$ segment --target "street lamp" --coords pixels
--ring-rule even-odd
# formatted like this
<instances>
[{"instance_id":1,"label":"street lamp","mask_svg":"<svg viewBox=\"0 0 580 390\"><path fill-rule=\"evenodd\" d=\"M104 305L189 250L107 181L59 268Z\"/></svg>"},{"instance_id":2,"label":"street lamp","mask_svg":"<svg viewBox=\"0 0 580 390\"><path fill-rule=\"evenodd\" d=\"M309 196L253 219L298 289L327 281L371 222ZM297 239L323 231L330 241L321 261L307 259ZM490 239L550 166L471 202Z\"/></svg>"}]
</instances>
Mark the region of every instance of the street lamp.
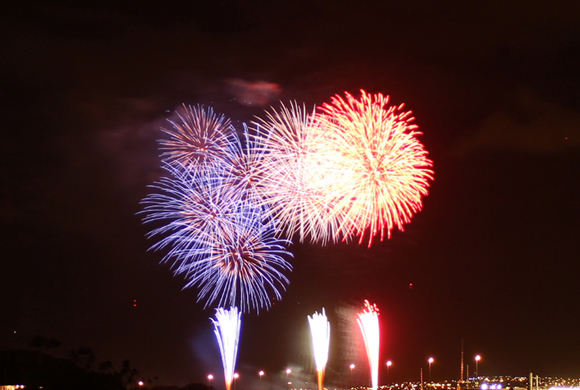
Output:
<instances>
[{"instance_id":1,"label":"street lamp","mask_svg":"<svg viewBox=\"0 0 580 390\"><path fill-rule=\"evenodd\" d=\"M260 370L258 374L259 374L260 382L260 386L259 390L263 389L262 388L262 376L265 374L264 371Z\"/></svg>"},{"instance_id":2,"label":"street lamp","mask_svg":"<svg viewBox=\"0 0 580 390\"><path fill-rule=\"evenodd\" d=\"M389 373L390 367L392 364L392 360L391 362L390 360L386 362L387 370L387 383L390 383L389 378Z\"/></svg>"},{"instance_id":3,"label":"street lamp","mask_svg":"<svg viewBox=\"0 0 580 390\"><path fill-rule=\"evenodd\" d=\"M349 367L350 369L350 385L352 388L352 372L355 367L355 364L353 363L351 363Z\"/></svg>"},{"instance_id":4,"label":"street lamp","mask_svg":"<svg viewBox=\"0 0 580 390\"><path fill-rule=\"evenodd\" d=\"M208 382L208 390L211 390L211 381L213 380L213 376L214 375L210 374L207 376Z\"/></svg>"},{"instance_id":5,"label":"street lamp","mask_svg":"<svg viewBox=\"0 0 580 390\"><path fill-rule=\"evenodd\" d=\"M433 361L434 363L434 359L435 358L431 357L428 359L429 367L429 382L432 382L431 375L431 368Z\"/></svg>"},{"instance_id":6,"label":"street lamp","mask_svg":"<svg viewBox=\"0 0 580 390\"><path fill-rule=\"evenodd\" d=\"M476 363L475 370L475 374L477 378L479 376L478 365L479 361L481 360L481 356L479 354L475 356L475 365Z\"/></svg>"},{"instance_id":7,"label":"street lamp","mask_svg":"<svg viewBox=\"0 0 580 390\"><path fill-rule=\"evenodd\" d=\"M234 383L234 390L236 390L236 384L238 377L239 379L239 375L238 373L234 373L233 377Z\"/></svg>"},{"instance_id":8,"label":"street lamp","mask_svg":"<svg viewBox=\"0 0 580 390\"><path fill-rule=\"evenodd\" d=\"M290 386L289 377L290 373L292 372L290 368L288 368L287 370L286 368L287 380L287 390L289 390L289 384Z\"/></svg>"}]
</instances>

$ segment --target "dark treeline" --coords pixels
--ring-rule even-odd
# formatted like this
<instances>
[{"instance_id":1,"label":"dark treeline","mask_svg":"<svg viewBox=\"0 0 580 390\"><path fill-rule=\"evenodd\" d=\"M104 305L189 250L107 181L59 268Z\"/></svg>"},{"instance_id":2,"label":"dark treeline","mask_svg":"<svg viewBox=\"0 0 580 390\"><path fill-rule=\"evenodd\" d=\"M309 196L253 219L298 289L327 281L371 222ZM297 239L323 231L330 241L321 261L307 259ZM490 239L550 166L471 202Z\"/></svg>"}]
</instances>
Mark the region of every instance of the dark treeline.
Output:
<instances>
[{"instance_id":1,"label":"dark treeline","mask_svg":"<svg viewBox=\"0 0 580 390\"><path fill-rule=\"evenodd\" d=\"M0 384L5 385L23 384L28 389L64 390L83 389L90 390L94 389L111 390L122 390L126 389L123 372L112 372L108 373L91 371L79 366L69 359L57 358L38 351L20 350L11 350L7 351L0 351Z\"/></svg>"},{"instance_id":2,"label":"dark treeline","mask_svg":"<svg viewBox=\"0 0 580 390\"><path fill-rule=\"evenodd\" d=\"M208 390L207 385L199 383L193 383L182 387L174 386L157 386L157 377L146 379L140 377L137 369L131 367L128 360L124 360L118 368L109 360L98 363L92 348L86 347L80 347L70 351L67 358L56 357L49 354L59 348L62 344L59 340L36 335L29 344L30 349L26 350L17 349L4 351L0 351L0 385L25 385L27 389L60 390L128 390L139 389L162 390Z\"/></svg>"},{"instance_id":3,"label":"dark treeline","mask_svg":"<svg viewBox=\"0 0 580 390\"><path fill-rule=\"evenodd\" d=\"M29 389L63 390L74 389L82 389L123 390L136 387L138 371L131 367L128 360L123 361L119 369L115 370L112 361L105 361L95 365L96 357L91 347L81 347L71 350L68 354L68 358L61 358L49 355L63 344L59 340L36 335L29 343L29 350L14 350L0 351L0 385L24 385Z\"/></svg>"}]
</instances>

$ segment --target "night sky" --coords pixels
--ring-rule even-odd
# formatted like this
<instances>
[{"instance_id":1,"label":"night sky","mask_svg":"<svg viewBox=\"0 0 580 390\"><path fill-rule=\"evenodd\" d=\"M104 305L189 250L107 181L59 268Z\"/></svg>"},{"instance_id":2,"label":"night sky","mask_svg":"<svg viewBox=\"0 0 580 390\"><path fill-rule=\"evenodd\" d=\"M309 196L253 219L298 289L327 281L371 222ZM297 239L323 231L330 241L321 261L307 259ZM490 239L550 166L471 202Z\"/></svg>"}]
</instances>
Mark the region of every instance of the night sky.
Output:
<instances>
[{"instance_id":1,"label":"night sky","mask_svg":"<svg viewBox=\"0 0 580 390\"><path fill-rule=\"evenodd\" d=\"M162 175L156 139L181 103L210 105L231 119L238 128L281 100L320 105L336 93L365 91L390 95L394 104L405 102L423 133L420 138L434 163L435 177L421 210L402 231L370 248L354 243L325 246L296 243L289 248L295 255L289 288L269 312L244 315L238 365L241 389L257 388L258 370L266 370L264 380L272 388L285 388L285 368L292 367L295 384L315 380L306 316L326 308L333 332L326 384L348 386L350 362L357 364L352 376L358 384L371 384L354 316L366 298L379 306L382 332L381 361L393 360L389 381L418 380L431 355L433 380L459 379L461 339L472 374L475 354L481 354L480 375L503 375L580 376L580 238L579 174L580 160L580 9L576 1L339 1L333 0L255 1L127 1L9 1L0 6L0 162L0 249L0 350L26 348L34 335L60 339L63 345L49 353L65 357L71 349L84 346L93 348L98 362L111 359L117 370L125 358L146 378L159 377L159 384L205 383L208 372L217 377L211 385L223 390L221 363L211 323L213 308L203 309L194 289L183 290L184 278L173 277L169 264L160 264L163 253L151 252L139 211L151 184ZM387 383L385 366L379 382Z\"/></svg>"}]
</instances>

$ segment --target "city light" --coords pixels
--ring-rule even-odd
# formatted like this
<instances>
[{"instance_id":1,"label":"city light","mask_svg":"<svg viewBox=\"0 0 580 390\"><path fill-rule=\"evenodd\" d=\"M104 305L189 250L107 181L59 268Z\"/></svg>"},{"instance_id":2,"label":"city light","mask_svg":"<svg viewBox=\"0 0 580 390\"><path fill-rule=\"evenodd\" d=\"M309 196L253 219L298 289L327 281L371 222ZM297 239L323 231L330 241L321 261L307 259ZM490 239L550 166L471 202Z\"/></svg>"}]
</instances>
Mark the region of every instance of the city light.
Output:
<instances>
[{"instance_id":1,"label":"city light","mask_svg":"<svg viewBox=\"0 0 580 390\"><path fill-rule=\"evenodd\" d=\"M289 376L292 371L289 367L287 370L286 368L287 382L287 390L289 389L290 382L289 380Z\"/></svg>"},{"instance_id":2,"label":"city light","mask_svg":"<svg viewBox=\"0 0 580 390\"><path fill-rule=\"evenodd\" d=\"M259 374L260 382L260 390L262 389L262 378L265 373L263 370L261 370L257 373Z\"/></svg>"}]
</instances>

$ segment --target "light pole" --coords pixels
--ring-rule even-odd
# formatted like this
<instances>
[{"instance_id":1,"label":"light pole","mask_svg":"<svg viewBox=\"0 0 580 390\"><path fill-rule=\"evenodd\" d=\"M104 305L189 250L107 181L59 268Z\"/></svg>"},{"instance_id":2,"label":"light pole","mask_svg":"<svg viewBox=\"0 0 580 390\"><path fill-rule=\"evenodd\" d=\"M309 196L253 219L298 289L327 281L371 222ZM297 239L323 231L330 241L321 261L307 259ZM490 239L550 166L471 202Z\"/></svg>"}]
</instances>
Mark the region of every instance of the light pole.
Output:
<instances>
[{"instance_id":1,"label":"light pole","mask_svg":"<svg viewBox=\"0 0 580 390\"><path fill-rule=\"evenodd\" d=\"M431 372L431 368L433 361L434 363L434 358L432 357L431 356L428 360L429 366L429 382L432 382Z\"/></svg>"},{"instance_id":2,"label":"light pole","mask_svg":"<svg viewBox=\"0 0 580 390\"><path fill-rule=\"evenodd\" d=\"M261 370L258 374L259 374L260 382L260 386L259 390L262 390L262 378L265 373L263 373L265 372Z\"/></svg>"},{"instance_id":3,"label":"light pole","mask_svg":"<svg viewBox=\"0 0 580 390\"><path fill-rule=\"evenodd\" d=\"M236 390L236 384L238 377L239 379L239 375L238 373L234 373L233 377L234 383L234 390Z\"/></svg>"},{"instance_id":4,"label":"light pole","mask_svg":"<svg viewBox=\"0 0 580 390\"><path fill-rule=\"evenodd\" d=\"M392 364L392 360L391 362L390 360L386 362L387 370L387 383L390 383L389 378L389 373L390 367Z\"/></svg>"},{"instance_id":5,"label":"light pole","mask_svg":"<svg viewBox=\"0 0 580 390\"><path fill-rule=\"evenodd\" d=\"M211 390L211 381L213 380L213 376L214 375L210 374L207 376L208 382L208 390Z\"/></svg>"},{"instance_id":6,"label":"light pole","mask_svg":"<svg viewBox=\"0 0 580 390\"><path fill-rule=\"evenodd\" d=\"M290 386L289 377L290 373L292 372L290 368L288 368L287 370L286 368L287 380L287 390L289 390L289 384Z\"/></svg>"},{"instance_id":7,"label":"light pole","mask_svg":"<svg viewBox=\"0 0 580 390\"><path fill-rule=\"evenodd\" d=\"M353 369L355 368L355 364L353 363L351 363L349 367L350 367L350 387L353 387L352 374Z\"/></svg>"},{"instance_id":8,"label":"light pole","mask_svg":"<svg viewBox=\"0 0 580 390\"><path fill-rule=\"evenodd\" d=\"M479 361L481 360L481 356L479 354L475 356L475 374L477 378L479 376L478 365Z\"/></svg>"}]
</instances>

